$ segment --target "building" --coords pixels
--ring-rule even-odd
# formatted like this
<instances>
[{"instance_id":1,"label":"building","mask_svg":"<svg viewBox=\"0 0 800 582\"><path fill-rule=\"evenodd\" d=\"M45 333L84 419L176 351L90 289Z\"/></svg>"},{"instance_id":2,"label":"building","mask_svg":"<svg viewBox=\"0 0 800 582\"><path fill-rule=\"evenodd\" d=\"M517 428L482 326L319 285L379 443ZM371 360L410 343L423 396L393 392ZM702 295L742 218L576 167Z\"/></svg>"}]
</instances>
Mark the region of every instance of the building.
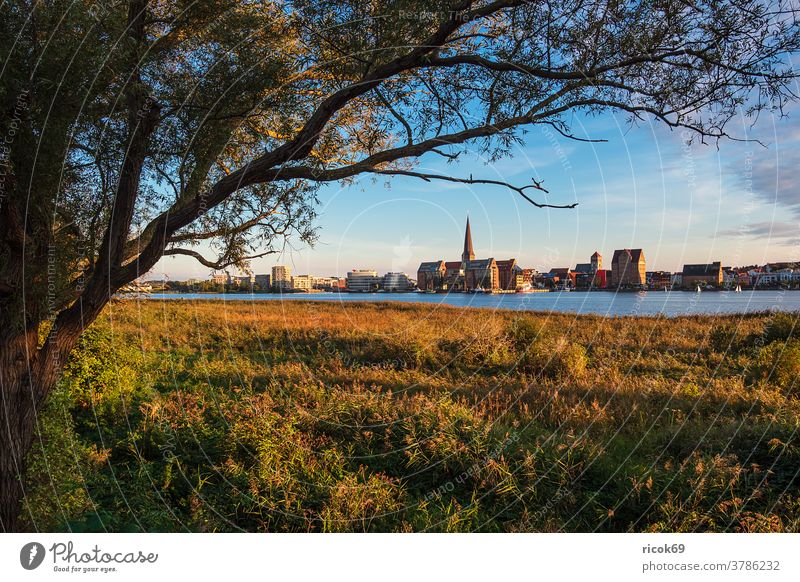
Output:
<instances>
[{"instance_id":1,"label":"building","mask_svg":"<svg viewBox=\"0 0 800 582\"><path fill-rule=\"evenodd\" d=\"M498 276L499 288L503 290L516 290L516 275L522 270L518 267L516 259L513 259L501 260L496 261L498 272Z\"/></svg>"},{"instance_id":2,"label":"building","mask_svg":"<svg viewBox=\"0 0 800 582\"><path fill-rule=\"evenodd\" d=\"M338 290L346 288L346 279L335 277L313 277L313 288L318 289Z\"/></svg>"},{"instance_id":3,"label":"building","mask_svg":"<svg viewBox=\"0 0 800 582\"><path fill-rule=\"evenodd\" d=\"M270 289L271 285L271 276L268 274L256 274L255 277L255 285L262 291Z\"/></svg>"},{"instance_id":4,"label":"building","mask_svg":"<svg viewBox=\"0 0 800 582\"><path fill-rule=\"evenodd\" d=\"M555 287L560 287L569 286L573 285L573 279L572 272L567 266L562 268L553 268L548 272L549 284Z\"/></svg>"},{"instance_id":5,"label":"building","mask_svg":"<svg viewBox=\"0 0 800 582\"><path fill-rule=\"evenodd\" d=\"M716 287L721 287L723 280L723 270L720 261L709 264L688 264L683 266L682 275L682 285L685 287L695 287L698 285L712 285Z\"/></svg>"},{"instance_id":6,"label":"building","mask_svg":"<svg viewBox=\"0 0 800 582\"><path fill-rule=\"evenodd\" d=\"M450 261L444 263L445 269L444 278L441 287L443 289L456 291L463 290L464 282L464 267L465 263L462 261Z\"/></svg>"},{"instance_id":7,"label":"building","mask_svg":"<svg viewBox=\"0 0 800 582\"><path fill-rule=\"evenodd\" d=\"M603 270L603 264L602 255L596 251L591 255L590 260L591 270L593 274Z\"/></svg>"},{"instance_id":8,"label":"building","mask_svg":"<svg viewBox=\"0 0 800 582\"><path fill-rule=\"evenodd\" d=\"M373 292L378 290L382 284L383 278L378 276L376 270L363 269L350 271L347 275L347 290L350 292Z\"/></svg>"},{"instance_id":9,"label":"building","mask_svg":"<svg viewBox=\"0 0 800 582\"><path fill-rule=\"evenodd\" d=\"M528 268L526 269L520 269L515 277L515 289L520 289L526 286L532 286L535 284L535 280L539 273L534 269Z\"/></svg>"},{"instance_id":10,"label":"building","mask_svg":"<svg viewBox=\"0 0 800 582\"><path fill-rule=\"evenodd\" d=\"M497 263L494 258L484 259L475 259L469 219L467 216L464 244L462 255L463 285L463 290L467 291L478 290L498 290L500 286L499 270Z\"/></svg>"},{"instance_id":11,"label":"building","mask_svg":"<svg viewBox=\"0 0 800 582\"><path fill-rule=\"evenodd\" d=\"M570 273L570 278L575 288L579 288L584 289L592 287L594 279L594 271L591 263L578 263Z\"/></svg>"},{"instance_id":12,"label":"building","mask_svg":"<svg viewBox=\"0 0 800 582\"><path fill-rule=\"evenodd\" d=\"M620 249L614 251L611 268L611 287L615 288L634 287L640 288L646 285L646 266L644 254L642 249Z\"/></svg>"},{"instance_id":13,"label":"building","mask_svg":"<svg viewBox=\"0 0 800 582\"><path fill-rule=\"evenodd\" d=\"M646 271L646 282L649 289L661 290L672 288L672 273L667 271Z\"/></svg>"},{"instance_id":14,"label":"building","mask_svg":"<svg viewBox=\"0 0 800 582\"><path fill-rule=\"evenodd\" d=\"M434 261L421 263L417 273L417 285L420 290L446 290L463 291L482 290L495 291L500 289L502 279L502 288L514 290L520 270L514 258L499 263L494 258L482 259L476 259L471 234L471 228L469 218L467 218L464 239L464 243L460 261Z\"/></svg>"},{"instance_id":15,"label":"building","mask_svg":"<svg viewBox=\"0 0 800 582\"><path fill-rule=\"evenodd\" d=\"M393 272L389 272L384 275L382 283L383 290L394 292L410 291L414 286L409 278L405 273Z\"/></svg>"},{"instance_id":16,"label":"building","mask_svg":"<svg viewBox=\"0 0 800 582\"><path fill-rule=\"evenodd\" d=\"M593 287L599 289L606 289L611 279L611 270L603 269L599 269L595 274L594 278Z\"/></svg>"},{"instance_id":17,"label":"building","mask_svg":"<svg viewBox=\"0 0 800 582\"><path fill-rule=\"evenodd\" d=\"M292 289L300 291L311 291L313 287L313 277L310 275L296 275L292 277Z\"/></svg>"},{"instance_id":18,"label":"building","mask_svg":"<svg viewBox=\"0 0 800 582\"><path fill-rule=\"evenodd\" d=\"M229 283L229 275L226 273L212 273L211 278L212 283L216 285L223 285Z\"/></svg>"},{"instance_id":19,"label":"building","mask_svg":"<svg viewBox=\"0 0 800 582\"><path fill-rule=\"evenodd\" d=\"M254 280L253 275L246 275L242 276L238 276L234 277L233 281L234 285L246 287L251 287Z\"/></svg>"},{"instance_id":20,"label":"building","mask_svg":"<svg viewBox=\"0 0 800 582\"><path fill-rule=\"evenodd\" d=\"M464 289L468 291L477 290L495 290L499 288L499 275L497 263L493 257L488 259L477 259L468 261L465 265L464 274Z\"/></svg>"},{"instance_id":21,"label":"building","mask_svg":"<svg viewBox=\"0 0 800 582\"><path fill-rule=\"evenodd\" d=\"M280 265L272 266L271 278L272 286L279 291L287 290L291 288L291 267Z\"/></svg>"},{"instance_id":22,"label":"building","mask_svg":"<svg viewBox=\"0 0 800 582\"><path fill-rule=\"evenodd\" d=\"M469 217L467 217L465 233L464 246L461 259L462 259L462 269L464 269L467 262L472 261L476 258L475 257L471 235L471 230L470 226Z\"/></svg>"},{"instance_id":23,"label":"building","mask_svg":"<svg viewBox=\"0 0 800 582\"><path fill-rule=\"evenodd\" d=\"M423 262L418 269L417 276L417 288L424 290L435 290L440 288L443 283L446 269L445 262L440 260L440 261Z\"/></svg>"},{"instance_id":24,"label":"building","mask_svg":"<svg viewBox=\"0 0 800 582\"><path fill-rule=\"evenodd\" d=\"M582 263L576 264L575 268L570 272L561 275L562 278L568 275L573 285L577 288L605 288L606 284L606 273L602 268L602 256L598 251L591 255L589 263Z\"/></svg>"}]
</instances>

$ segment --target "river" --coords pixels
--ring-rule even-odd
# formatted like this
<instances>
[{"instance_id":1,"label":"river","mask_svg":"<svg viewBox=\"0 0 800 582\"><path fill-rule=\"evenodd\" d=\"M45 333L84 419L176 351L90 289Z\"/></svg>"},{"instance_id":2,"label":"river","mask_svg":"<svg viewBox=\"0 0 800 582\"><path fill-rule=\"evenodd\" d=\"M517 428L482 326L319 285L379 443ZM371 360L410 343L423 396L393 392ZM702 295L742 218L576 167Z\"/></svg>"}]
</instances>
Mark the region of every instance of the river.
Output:
<instances>
[{"instance_id":1,"label":"river","mask_svg":"<svg viewBox=\"0 0 800 582\"><path fill-rule=\"evenodd\" d=\"M800 311L800 291L745 291L741 293L708 291L700 293L676 291L667 292L650 291L645 293L583 292L559 292L520 294L468 294L458 293L444 294L406 293L325 293L255 294L237 293L224 294L206 293L154 293L147 295L147 299L191 299L237 301L300 301L307 300L344 303L355 302L380 302L391 301L405 303L416 302L478 308L549 312L564 312L613 316L652 315L662 314L669 317L700 314L736 314L760 312L773 310Z\"/></svg>"}]
</instances>

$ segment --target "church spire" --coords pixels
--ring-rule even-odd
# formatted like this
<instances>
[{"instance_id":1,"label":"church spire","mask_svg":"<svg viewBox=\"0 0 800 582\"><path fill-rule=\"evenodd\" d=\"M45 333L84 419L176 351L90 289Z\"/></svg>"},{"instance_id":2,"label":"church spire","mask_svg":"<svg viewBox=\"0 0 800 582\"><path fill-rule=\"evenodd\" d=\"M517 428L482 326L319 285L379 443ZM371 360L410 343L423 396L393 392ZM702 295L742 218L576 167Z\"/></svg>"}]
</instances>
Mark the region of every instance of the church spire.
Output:
<instances>
[{"instance_id":1,"label":"church spire","mask_svg":"<svg viewBox=\"0 0 800 582\"><path fill-rule=\"evenodd\" d=\"M471 261L475 259L472 241L469 218L467 215L466 229L465 234L464 245L464 249L462 255L462 262Z\"/></svg>"}]
</instances>

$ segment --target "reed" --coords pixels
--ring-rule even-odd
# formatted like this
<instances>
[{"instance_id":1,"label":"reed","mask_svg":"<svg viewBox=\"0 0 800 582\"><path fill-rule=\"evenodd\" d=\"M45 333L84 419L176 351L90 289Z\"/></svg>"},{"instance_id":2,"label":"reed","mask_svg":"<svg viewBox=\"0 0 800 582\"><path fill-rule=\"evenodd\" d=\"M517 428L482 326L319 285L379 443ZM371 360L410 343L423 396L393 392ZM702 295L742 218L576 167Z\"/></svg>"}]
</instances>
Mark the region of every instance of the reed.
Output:
<instances>
[{"instance_id":1,"label":"reed","mask_svg":"<svg viewBox=\"0 0 800 582\"><path fill-rule=\"evenodd\" d=\"M95 531L800 531L800 495L798 491L800 404L796 391L800 359L794 315L771 315L611 318L382 303L153 301L113 303L74 351L60 387L43 412L38 444L31 456L25 513L30 529Z\"/></svg>"}]
</instances>

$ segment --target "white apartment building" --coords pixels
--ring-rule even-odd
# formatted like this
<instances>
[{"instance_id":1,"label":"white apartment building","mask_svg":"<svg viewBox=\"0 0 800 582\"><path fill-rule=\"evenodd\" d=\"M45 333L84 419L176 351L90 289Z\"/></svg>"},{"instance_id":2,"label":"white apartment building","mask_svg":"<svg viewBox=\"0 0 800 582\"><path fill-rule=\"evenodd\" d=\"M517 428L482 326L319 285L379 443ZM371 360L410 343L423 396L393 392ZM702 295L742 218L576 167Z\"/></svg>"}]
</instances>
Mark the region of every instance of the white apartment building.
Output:
<instances>
[{"instance_id":1,"label":"white apartment building","mask_svg":"<svg viewBox=\"0 0 800 582\"><path fill-rule=\"evenodd\" d=\"M292 287L294 290L309 291L313 288L313 277L309 275L297 275L292 278Z\"/></svg>"},{"instance_id":2,"label":"white apartment building","mask_svg":"<svg viewBox=\"0 0 800 582\"><path fill-rule=\"evenodd\" d=\"M362 269L348 272L347 277L347 288L349 292L371 292L377 290L383 282L383 278L378 276L376 270Z\"/></svg>"},{"instance_id":3,"label":"white apartment building","mask_svg":"<svg viewBox=\"0 0 800 582\"><path fill-rule=\"evenodd\" d=\"M289 290L292 286L292 282L291 267L280 265L272 266L271 278L272 286L280 290Z\"/></svg>"}]
</instances>

